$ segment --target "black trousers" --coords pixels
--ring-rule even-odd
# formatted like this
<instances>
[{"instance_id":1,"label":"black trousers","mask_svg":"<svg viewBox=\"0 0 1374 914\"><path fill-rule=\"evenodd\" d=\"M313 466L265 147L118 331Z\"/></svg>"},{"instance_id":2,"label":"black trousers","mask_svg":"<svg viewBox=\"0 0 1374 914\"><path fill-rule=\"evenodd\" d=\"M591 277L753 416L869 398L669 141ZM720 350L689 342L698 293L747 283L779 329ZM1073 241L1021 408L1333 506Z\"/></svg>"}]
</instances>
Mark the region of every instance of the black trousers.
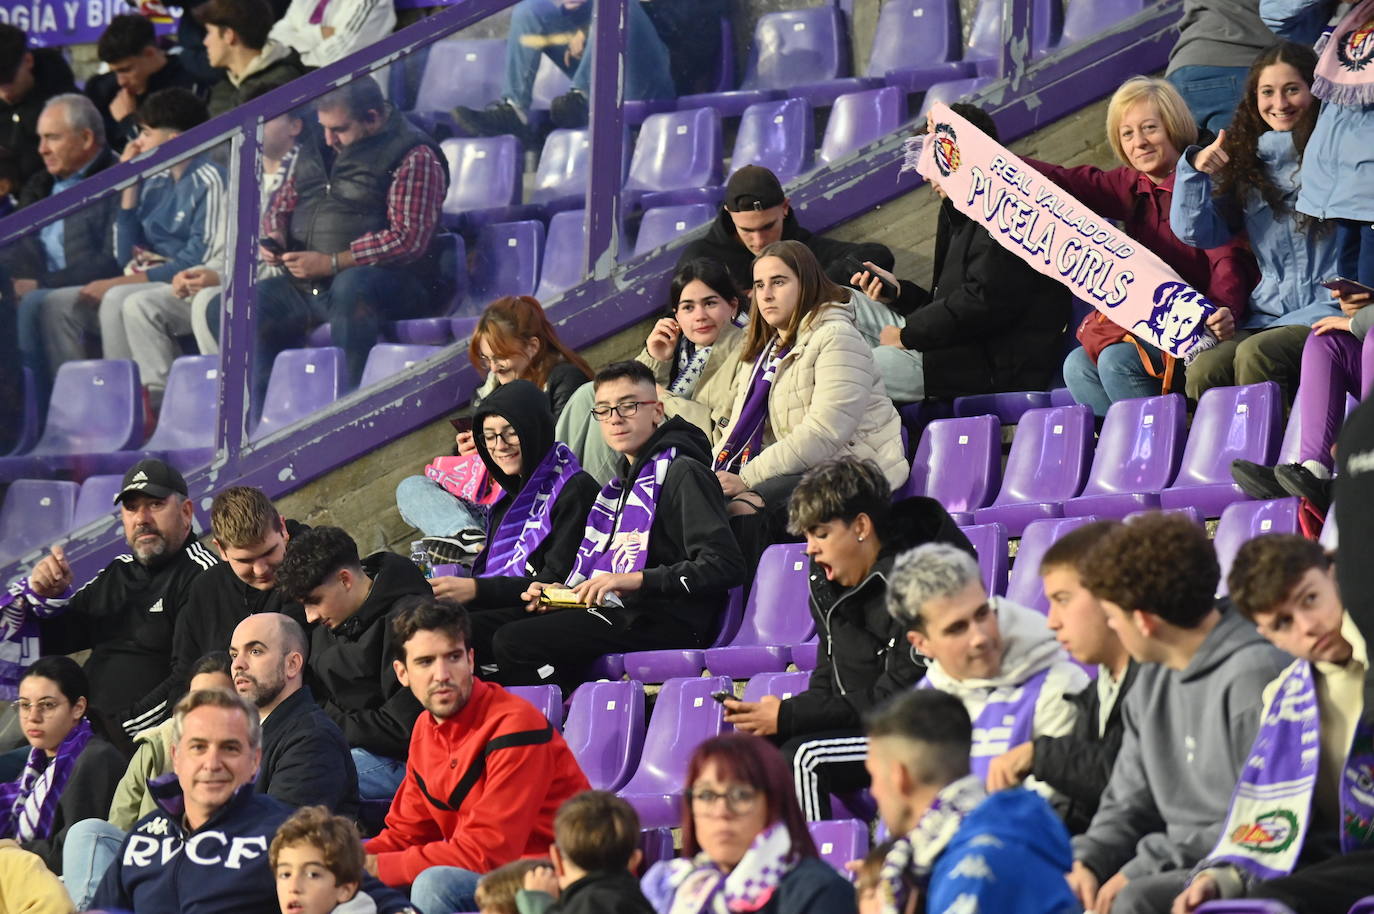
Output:
<instances>
[{"instance_id":1,"label":"black trousers","mask_svg":"<svg viewBox=\"0 0 1374 914\"><path fill-rule=\"evenodd\" d=\"M864 762L867 752L867 740L861 730L817 732L793 738L782 745L781 750L793 773L795 787L802 810L808 821L820 821L832 818L831 794L844 794L868 788L870 781Z\"/></svg>"},{"instance_id":2,"label":"black trousers","mask_svg":"<svg viewBox=\"0 0 1374 914\"><path fill-rule=\"evenodd\" d=\"M1257 884L1250 892L1248 897L1279 900L1299 914L1345 914L1356 901L1374 894L1374 851L1366 850L1329 859L1302 869L1287 877Z\"/></svg>"}]
</instances>

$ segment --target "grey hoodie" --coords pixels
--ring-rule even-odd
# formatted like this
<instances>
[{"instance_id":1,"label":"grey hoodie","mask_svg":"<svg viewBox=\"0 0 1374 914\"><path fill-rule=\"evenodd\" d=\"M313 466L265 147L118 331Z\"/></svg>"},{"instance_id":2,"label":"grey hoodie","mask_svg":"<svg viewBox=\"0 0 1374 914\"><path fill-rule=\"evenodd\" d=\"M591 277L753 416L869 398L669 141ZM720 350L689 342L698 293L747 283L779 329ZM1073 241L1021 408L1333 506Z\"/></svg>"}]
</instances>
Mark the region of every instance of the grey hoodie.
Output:
<instances>
[{"instance_id":1,"label":"grey hoodie","mask_svg":"<svg viewBox=\"0 0 1374 914\"><path fill-rule=\"evenodd\" d=\"M1105 793L1087 832L1073 839L1074 856L1104 881L1120 871L1130 880L1168 870L1191 868L1213 849L1228 810L1231 793L1257 732L1264 688L1292 659L1263 640L1252 624L1233 611L1224 614L1182 672L1156 664L1144 664L1123 708L1124 740Z\"/></svg>"},{"instance_id":2,"label":"grey hoodie","mask_svg":"<svg viewBox=\"0 0 1374 914\"><path fill-rule=\"evenodd\" d=\"M1185 0L1180 25L1180 35L1171 53L1167 69L1169 73L1187 66L1201 66L1247 68L1260 51L1276 42L1276 38L1259 16L1259 0Z\"/></svg>"}]
</instances>

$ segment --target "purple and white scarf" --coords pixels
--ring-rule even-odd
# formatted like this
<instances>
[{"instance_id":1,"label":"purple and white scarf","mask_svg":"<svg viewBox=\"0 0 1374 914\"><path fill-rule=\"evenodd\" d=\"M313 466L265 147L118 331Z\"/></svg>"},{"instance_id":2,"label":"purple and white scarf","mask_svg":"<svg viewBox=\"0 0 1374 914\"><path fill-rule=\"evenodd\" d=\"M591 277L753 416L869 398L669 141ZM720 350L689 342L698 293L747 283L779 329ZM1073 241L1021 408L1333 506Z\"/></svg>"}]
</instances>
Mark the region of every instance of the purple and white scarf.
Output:
<instances>
[{"instance_id":1,"label":"purple and white scarf","mask_svg":"<svg viewBox=\"0 0 1374 914\"><path fill-rule=\"evenodd\" d=\"M495 576L526 576L528 559L550 533L552 509L568 480L582 470L574 453L563 443L557 441L531 473L529 478L516 494L496 530L488 532L488 544L474 564L473 574Z\"/></svg>"},{"instance_id":2,"label":"purple and white scarf","mask_svg":"<svg viewBox=\"0 0 1374 914\"><path fill-rule=\"evenodd\" d=\"M1312 86L1312 94L1325 101L1346 106L1359 106L1374 103L1374 0L1363 0L1348 11L1334 27L1328 27L1315 47L1320 55Z\"/></svg>"},{"instance_id":3,"label":"purple and white scarf","mask_svg":"<svg viewBox=\"0 0 1374 914\"><path fill-rule=\"evenodd\" d=\"M51 758L40 748L31 748L22 773L17 780L0 784L0 838L13 838L21 843L50 837L53 822L61 795L72 772L77 759L93 735L91 724L83 717L68 734L58 748L55 756Z\"/></svg>"},{"instance_id":4,"label":"purple and white scarf","mask_svg":"<svg viewBox=\"0 0 1374 914\"><path fill-rule=\"evenodd\" d=\"M999 686L991 691L982 709L973 723L970 765L972 774L985 781L991 760L1005 753L1012 747L1031 740L1034 735L1035 711L1041 691L1050 670L1048 666L1018 685ZM927 676L918 683L917 688L934 688Z\"/></svg>"},{"instance_id":5,"label":"purple and white scarf","mask_svg":"<svg viewBox=\"0 0 1374 914\"><path fill-rule=\"evenodd\" d=\"M656 502L671 462L677 456L677 449L671 446L644 462L627 492L622 478L614 478L601 490L587 518L586 533L578 550L574 566L565 583L569 588L602 573L629 573L642 570L647 560L648 541L656 510Z\"/></svg>"},{"instance_id":6,"label":"purple and white scarf","mask_svg":"<svg viewBox=\"0 0 1374 914\"><path fill-rule=\"evenodd\" d=\"M680 859L666 863L659 874L671 896L671 904L666 907L667 914L723 914L758 911L771 901L781 880L798 862L792 851L792 839L784 823L776 822L758 834L741 860L727 876L702 852L690 860Z\"/></svg>"},{"instance_id":7,"label":"purple and white scarf","mask_svg":"<svg viewBox=\"0 0 1374 914\"><path fill-rule=\"evenodd\" d=\"M944 787L937 795L912 831L907 835L897 839L885 859L879 877L879 898L884 914L897 914L904 910L910 891L925 892L935 863L959 831L965 818L985 800L987 795L982 776L970 774Z\"/></svg>"},{"instance_id":8,"label":"purple and white scarf","mask_svg":"<svg viewBox=\"0 0 1374 914\"><path fill-rule=\"evenodd\" d=\"M753 367L749 384L739 415L714 462L713 470L736 473L761 450L765 424L768 417L768 400L780 363L790 351L790 347L781 347L776 339L760 354Z\"/></svg>"},{"instance_id":9,"label":"purple and white scarf","mask_svg":"<svg viewBox=\"0 0 1374 914\"><path fill-rule=\"evenodd\" d=\"M695 346L684 338L683 343L679 348L675 356L676 368L675 376L667 388L669 393L675 396L690 398L695 390L709 358L712 346Z\"/></svg>"},{"instance_id":10,"label":"purple and white scarf","mask_svg":"<svg viewBox=\"0 0 1374 914\"><path fill-rule=\"evenodd\" d=\"M1265 715L1237 784L1219 842L1202 866L1231 864L1262 881L1291 874L1301 852L1310 823L1312 799L1319 770L1321 748L1319 706L1310 662L1296 661L1283 673L1278 689ZM1362 719L1357 728L1342 773L1340 788L1341 831L1340 842L1343 855L1374 845L1374 730Z\"/></svg>"}]
</instances>

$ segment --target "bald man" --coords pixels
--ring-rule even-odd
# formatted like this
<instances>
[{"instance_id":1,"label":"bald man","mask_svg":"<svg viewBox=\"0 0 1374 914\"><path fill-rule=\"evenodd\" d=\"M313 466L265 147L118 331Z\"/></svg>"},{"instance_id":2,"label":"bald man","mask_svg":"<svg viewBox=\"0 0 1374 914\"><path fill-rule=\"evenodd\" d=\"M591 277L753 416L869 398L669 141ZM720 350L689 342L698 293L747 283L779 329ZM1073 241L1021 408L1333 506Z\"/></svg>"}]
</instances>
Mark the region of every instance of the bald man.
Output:
<instances>
[{"instance_id":1,"label":"bald man","mask_svg":"<svg viewBox=\"0 0 1374 914\"><path fill-rule=\"evenodd\" d=\"M341 815L355 817L358 812L358 786L356 770L343 733L319 706L303 680L309 644L301 626L285 614L259 612L240 622L233 632L229 649L234 687L240 696L257 706L262 719L263 753L255 788L293 806L321 804Z\"/></svg>"}]
</instances>

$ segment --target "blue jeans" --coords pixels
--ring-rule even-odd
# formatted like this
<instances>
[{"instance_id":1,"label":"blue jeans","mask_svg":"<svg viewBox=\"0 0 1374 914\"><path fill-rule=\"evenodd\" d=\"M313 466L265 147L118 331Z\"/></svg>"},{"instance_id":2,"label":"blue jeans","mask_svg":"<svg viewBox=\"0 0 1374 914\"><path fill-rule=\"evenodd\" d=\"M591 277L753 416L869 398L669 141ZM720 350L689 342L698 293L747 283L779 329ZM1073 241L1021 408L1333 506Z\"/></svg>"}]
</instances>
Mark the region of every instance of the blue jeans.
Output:
<instances>
[{"instance_id":1,"label":"blue jeans","mask_svg":"<svg viewBox=\"0 0 1374 914\"><path fill-rule=\"evenodd\" d=\"M365 749L355 747L350 750L358 775L358 785L360 800L392 800L404 779L406 768L405 762L377 755Z\"/></svg>"},{"instance_id":2,"label":"blue jeans","mask_svg":"<svg viewBox=\"0 0 1374 914\"><path fill-rule=\"evenodd\" d=\"M1126 341L1105 347L1095 365L1082 347L1074 348L1065 360L1063 371L1065 382L1076 402L1090 406L1097 417L1105 416L1110 405L1119 400L1155 396L1161 394L1161 382L1146 372L1135 346ZM1159 351L1146 345L1156 370L1161 369L1163 358ZM1175 370L1175 390L1182 385L1181 363Z\"/></svg>"},{"instance_id":3,"label":"blue jeans","mask_svg":"<svg viewBox=\"0 0 1374 914\"><path fill-rule=\"evenodd\" d=\"M1342 277L1355 280L1365 285L1374 286L1374 227L1366 222L1359 222L1352 220L1341 219L1335 220L1336 230L1336 241L1338 245L1338 268Z\"/></svg>"},{"instance_id":4,"label":"blue jeans","mask_svg":"<svg viewBox=\"0 0 1374 914\"><path fill-rule=\"evenodd\" d=\"M1168 74L1167 78L1179 91L1198 125L1214 133L1223 128L1228 127L1241 96L1248 71L1246 67L1184 66Z\"/></svg>"},{"instance_id":5,"label":"blue jeans","mask_svg":"<svg viewBox=\"0 0 1374 914\"><path fill-rule=\"evenodd\" d=\"M476 514L466 502L454 496L438 484L424 476L405 477L398 485L396 492L397 507L403 519L426 536L448 537L468 528L485 529L485 521Z\"/></svg>"},{"instance_id":6,"label":"blue jeans","mask_svg":"<svg viewBox=\"0 0 1374 914\"><path fill-rule=\"evenodd\" d=\"M78 911L83 911L88 908L97 888L109 867L117 858L120 847L127 833L107 821L93 818L76 822L69 828L62 851L63 873L62 880Z\"/></svg>"},{"instance_id":7,"label":"blue jeans","mask_svg":"<svg viewBox=\"0 0 1374 914\"><path fill-rule=\"evenodd\" d=\"M589 96L594 41L592 35L592 0L573 10L565 10L557 0L523 0L514 7L508 35L504 97L521 110L529 110L541 55L546 55L572 79L572 87ZM673 98L676 92L671 73L668 52L639 2L628 3L628 31L625 61L625 100ZM565 61L566 43L546 43L545 38L568 36L579 30L587 32L587 43L582 57L570 67Z\"/></svg>"},{"instance_id":8,"label":"blue jeans","mask_svg":"<svg viewBox=\"0 0 1374 914\"><path fill-rule=\"evenodd\" d=\"M49 290L37 289L21 297L18 304L17 325L18 344L22 366L30 369L38 397L40 415L46 412L50 394L52 378L48 365L43 340L40 317L44 300Z\"/></svg>"},{"instance_id":9,"label":"blue jeans","mask_svg":"<svg viewBox=\"0 0 1374 914\"><path fill-rule=\"evenodd\" d=\"M411 903L423 914L449 914L453 912L471 911L476 909L475 892L480 875L461 868L448 866L430 866L416 878L410 889Z\"/></svg>"}]
</instances>

